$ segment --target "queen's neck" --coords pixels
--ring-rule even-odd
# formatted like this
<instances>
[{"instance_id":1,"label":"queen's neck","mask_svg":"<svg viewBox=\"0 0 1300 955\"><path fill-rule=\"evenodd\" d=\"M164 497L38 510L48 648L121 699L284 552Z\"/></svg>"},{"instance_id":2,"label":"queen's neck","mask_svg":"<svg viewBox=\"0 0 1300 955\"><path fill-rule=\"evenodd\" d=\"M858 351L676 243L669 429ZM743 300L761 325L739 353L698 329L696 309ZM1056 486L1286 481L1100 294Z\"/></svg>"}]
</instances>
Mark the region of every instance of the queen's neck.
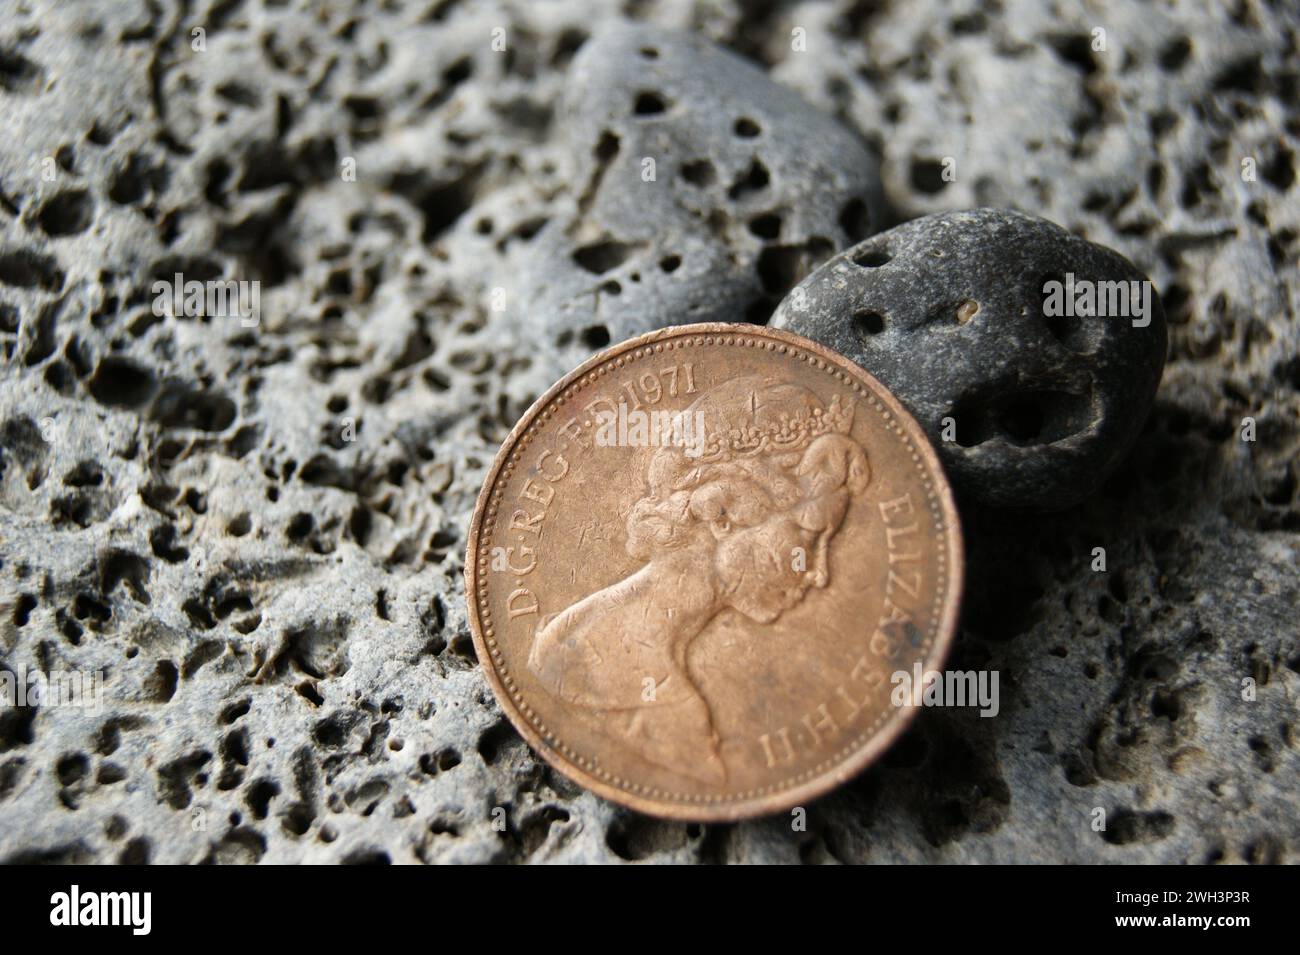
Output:
<instances>
[{"instance_id":1,"label":"queen's neck","mask_svg":"<svg viewBox=\"0 0 1300 955\"><path fill-rule=\"evenodd\" d=\"M563 611L538 633L531 652L530 668L563 695L583 699L588 705L618 708L640 698L642 678L650 675L661 681L675 672L683 679L672 684L685 692L692 684L686 664L687 649L720 608L710 555L690 547L657 556L649 564L619 582L594 593ZM616 673L610 671L608 661L621 661Z\"/></svg>"},{"instance_id":2,"label":"queen's neck","mask_svg":"<svg viewBox=\"0 0 1300 955\"><path fill-rule=\"evenodd\" d=\"M694 637L718 611L718 594L709 556L696 553L692 548L659 556L625 581L629 597L642 604L648 619L656 618L678 633Z\"/></svg>"}]
</instances>

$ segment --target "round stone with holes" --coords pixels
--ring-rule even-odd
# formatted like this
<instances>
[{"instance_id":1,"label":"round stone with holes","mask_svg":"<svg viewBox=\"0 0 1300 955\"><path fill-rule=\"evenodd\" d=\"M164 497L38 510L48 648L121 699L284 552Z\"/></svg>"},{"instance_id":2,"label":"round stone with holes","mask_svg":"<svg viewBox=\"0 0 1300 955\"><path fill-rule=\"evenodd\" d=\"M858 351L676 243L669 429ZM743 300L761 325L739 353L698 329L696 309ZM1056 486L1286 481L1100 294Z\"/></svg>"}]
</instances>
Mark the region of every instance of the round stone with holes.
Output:
<instances>
[{"instance_id":1,"label":"round stone with holes","mask_svg":"<svg viewBox=\"0 0 1300 955\"><path fill-rule=\"evenodd\" d=\"M1165 316L1152 282L1121 254L1078 238L1051 222L1008 210L978 209L923 217L877 235L834 257L792 290L778 308L771 324L812 338L855 360L895 393L927 431L960 494L991 505L1046 509L1069 506L1093 491L1130 449L1149 411L1163 368L1167 342Z\"/></svg>"},{"instance_id":2,"label":"round stone with holes","mask_svg":"<svg viewBox=\"0 0 1300 955\"><path fill-rule=\"evenodd\" d=\"M519 236L520 259L500 281L524 331L543 348L553 345L563 354L588 352L646 331L681 323L744 320L763 323L794 284L836 251L877 231L884 220L876 160L857 135L748 61L696 35L648 26L622 23L601 28L581 47L568 72L557 123L570 149L572 193L549 220L529 226L537 235Z\"/></svg>"}]
</instances>

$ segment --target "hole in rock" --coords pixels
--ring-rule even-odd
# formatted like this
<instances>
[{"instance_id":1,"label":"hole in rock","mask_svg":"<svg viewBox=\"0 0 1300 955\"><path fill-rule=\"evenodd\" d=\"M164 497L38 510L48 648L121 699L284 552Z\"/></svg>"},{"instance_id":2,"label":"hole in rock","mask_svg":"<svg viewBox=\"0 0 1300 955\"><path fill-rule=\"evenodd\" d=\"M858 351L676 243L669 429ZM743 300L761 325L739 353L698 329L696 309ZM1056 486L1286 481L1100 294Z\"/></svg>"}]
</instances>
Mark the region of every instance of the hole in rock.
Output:
<instances>
[{"instance_id":1,"label":"hole in rock","mask_svg":"<svg viewBox=\"0 0 1300 955\"><path fill-rule=\"evenodd\" d=\"M713 165L708 159L700 159L683 164L681 171L682 177L691 184L702 188L713 184L716 180L716 173Z\"/></svg>"},{"instance_id":2,"label":"hole in rock","mask_svg":"<svg viewBox=\"0 0 1300 955\"><path fill-rule=\"evenodd\" d=\"M636 115L645 116L662 114L666 108L666 103L662 96L652 91L642 91L636 97L634 104L634 111Z\"/></svg>"},{"instance_id":3,"label":"hole in rock","mask_svg":"<svg viewBox=\"0 0 1300 955\"><path fill-rule=\"evenodd\" d=\"M584 345L592 350L603 348L610 344L611 336L607 327L603 325L595 325L582 330L581 339Z\"/></svg>"},{"instance_id":4,"label":"hole in rock","mask_svg":"<svg viewBox=\"0 0 1300 955\"><path fill-rule=\"evenodd\" d=\"M916 158L912 160L910 168L910 181L913 188L927 194L936 194L943 190L948 184L943 177L944 167L940 160Z\"/></svg>"},{"instance_id":5,"label":"hole in rock","mask_svg":"<svg viewBox=\"0 0 1300 955\"><path fill-rule=\"evenodd\" d=\"M152 374L147 370L124 358L110 356L101 361L89 383L89 389L93 397L102 404L129 407L137 406L147 400L154 392L155 382Z\"/></svg>"},{"instance_id":6,"label":"hole in rock","mask_svg":"<svg viewBox=\"0 0 1300 955\"><path fill-rule=\"evenodd\" d=\"M1049 42L1060 59L1074 67L1086 76L1095 73L1098 67L1092 51L1092 39L1090 34L1074 34L1050 38Z\"/></svg>"},{"instance_id":7,"label":"hole in rock","mask_svg":"<svg viewBox=\"0 0 1300 955\"><path fill-rule=\"evenodd\" d=\"M767 245L760 254L757 263L757 271L763 289L769 296L782 297L832 252L834 246L822 237L814 237L803 245Z\"/></svg>"},{"instance_id":8,"label":"hole in rock","mask_svg":"<svg viewBox=\"0 0 1300 955\"><path fill-rule=\"evenodd\" d=\"M52 292L60 290L64 283L64 275L58 268L53 258L23 249L0 252L0 284L26 288L40 288Z\"/></svg>"},{"instance_id":9,"label":"hole in rock","mask_svg":"<svg viewBox=\"0 0 1300 955\"><path fill-rule=\"evenodd\" d=\"M891 261L891 256L886 250L872 247L865 249L853 256L853 262L864 268L877 268L885 265Z\"/></svg>"},{"instance_id":10,"label":"hole in rock","mask_svg":"<svg viewBox=\"0 0 1300 955\"><path fill-rule=\"evenodd\" d=\"M990 397L964 398L957 403L952 415L956 422L957 442L961 447L973 447L998 437L1014 446L1032 446L1054 443L1086 429L1091 423L1091 402L1088 396L1046 388L1016 390Z\"/></svg>"},{"instance_id":11,"label":"hole in rock","mask_svg":"<svg viewBox=\"0 0 1300 955\"><path fill-rule=\"evenodd\" d=\"M874 336L884 331L885 325L884 317L880 312L873 310L858 310L853 317L855 326L865 333Z\"/></svg>"},{"instance_id":12,"label":"hole in rock","mask_svg":"<svg viewBox=\"0 0 1300 955\"><path fill-rule=\"evenodd\" d=\"M782 222L781 217L773 213L769 213L757 217L751 220L748 225L751 233L761 239L770 240L779 238Z\"/></svg>"},{"instance_id":13,"label":"hole in rock","mask_svg":"<svg viewBox=\"0 0 1300 955\"><path fill-rule=\"evenodd\" d=\"M770 176L766 167L758 160L754 158L745 174L734 183L727 192L732 200L739 199L748 194L760 191L767 187L770 181Z\"/></svg>"},{"instance_id":14,"label":"hole in rock","mask_svg":"<svg viewBox=\"0 0 1300 955\"><path fill-rule=\"evenodd\" d=\"M1158 62L1161 69L1167 72L1174 72L1180 70L1185 64L1192 50L1191 41L1184 36L1175 39L1162 48L1158 57Z\"/></svg>"},{"instance_id":15,"label":"hole in rock","mask_svg":"<svg viewBox=\"0 0 1300 955\"><path fill-rule=\"evenodd\" d=\"M855 198L848 201L840 212L839 225L851 243L857 243L866 237L871 231L869 211L865 202L859 198Z\"/></svg>"},{"instance_id":16,"label":"hole in rock","mask_svg":"<svg viewBox=\"0 0 1300 955\"><path fill-rule=\"evenodd\" d=\"M611 240L607 240L578 248L572 253L573 260L586 271L599 275L618 267L628 259L636 246Z\"/></svg>"},{"instance_id":17,"label":"hole in rock","mask_svg":"<svg viewBox=\"0 0 1300 955\"><path fill-rule=\"evenodd\" d=\"M86 191L78 189L60 193L46 200L42 205L36 216L36 220L41 229L50 236L64 236L77 234L85 230L90 224L93 210L93 203Z\"/></svg>"}]
</instances>

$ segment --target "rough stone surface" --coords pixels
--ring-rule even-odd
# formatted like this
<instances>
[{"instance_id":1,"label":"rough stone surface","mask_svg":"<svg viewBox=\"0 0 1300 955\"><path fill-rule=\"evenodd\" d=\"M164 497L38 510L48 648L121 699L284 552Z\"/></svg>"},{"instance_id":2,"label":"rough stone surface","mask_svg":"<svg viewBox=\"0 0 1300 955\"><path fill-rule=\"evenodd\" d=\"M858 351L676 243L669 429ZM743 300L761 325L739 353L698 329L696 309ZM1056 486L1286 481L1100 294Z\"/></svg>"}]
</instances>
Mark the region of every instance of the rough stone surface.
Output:
<instances>
[{"instance_id":1,"label":"rough stone surface","mask_svg":"<svg viewBox=\"0 0 1300 955\"><path fill-rule=\"evenodd\" d=\"M1283 4L1044 5L1036 0L995 4L632 2L626 13L725 43L855 131L880 155L884 191L896 218L981 205L1016 206L1117 250L1158 283L1170 323L1170 357L1152 415L1127 463L1083 506L1031 522L967 510L971 593L953 664L1001 671L1001 715L928 710L880 765L809 809L806 833L776 819L726 828L649 821L575 790L534 758L504 722L472 657L460 589L464 528L490 456L529 400L563 371L535 348L516 313L492 311L490 289L512 282L531 230L581 193L556 111L580 40L623 13L606 2L216 2L13 3L0 4L0 448L0 658L8 668L104 667L109 675L103 714L47 707L0 713L0 860L118 861L800 861L1295 861L1300 834L1297 806L1298 394L1296 16ZM151 315L151 280L182 270L262 281L261 324ZM956 182L933 175L943 156L956 158ZM511 49L493 53L490 31L505 26ZM1238 439L1243 416L1257 420L1256 442ZM191 48L196 23L206 24L206 53ZM1106 548L1107 572L1089 569L1096 546ZM1096 27L1107 29L1105 53L1087 44ZM790 49L795 27L805 30L807 54ZM1256 181L1242 181L1242 158L1256 159ZM339 175L344 158L356 158L355 182Z\"/></svg>"},{"instance_id":2,"label":"rough stone surface","mask_svg":"<svg viewBox=\"0 0 1300 955\"><path fill-rule=\"evenodd\" d=\"M572 155L576 189L536 239L533 253L521 268L521 320L540 344L583 347L628 337L671 324L708 321L766 320L783 293L835 250L876 230L883 218L876 161L852 132L767 76L757 66L694 35L641 26L600 30L576 56L567 80L559 124Z\"/></svg>"},{"instance_id":3,"label":"rough stone surface","mask_svg":"<svg viewBox=\"0 0 1300 955\"><path fill-rule=\"evenodd\" d=\"M892 390L926 429L960 495L996 506L1051 509L1073 505L1096 489L1130 449L1146 419L1163 367L1167 343L1165 315L1150 281L1120 255L1073 236L1048 221L1007 210L981 209L924 216L872 237L824 264L790 293L773 316L772 324L810 337L855 360Z\"/></svg>"}]
</instances>

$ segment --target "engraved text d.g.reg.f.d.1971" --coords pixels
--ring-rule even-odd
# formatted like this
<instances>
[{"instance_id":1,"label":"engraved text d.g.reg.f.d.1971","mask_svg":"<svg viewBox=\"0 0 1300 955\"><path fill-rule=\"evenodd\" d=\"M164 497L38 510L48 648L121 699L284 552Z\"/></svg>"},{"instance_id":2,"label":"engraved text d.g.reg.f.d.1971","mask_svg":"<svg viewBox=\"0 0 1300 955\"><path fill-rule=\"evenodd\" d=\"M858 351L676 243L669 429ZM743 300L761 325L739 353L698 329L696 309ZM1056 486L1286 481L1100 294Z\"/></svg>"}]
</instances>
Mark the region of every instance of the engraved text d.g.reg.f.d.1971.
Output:
<instances>
[{"instance_id":1,"label":"engraved text d.g.reg.f.d.1971","mask_svg":"<svg viewBox=\"0 0 1300 955\"><path fill-rule=\"evenodd\" d=\"M898 735L911 713L890 703L890 673L940 665L954 630L961 578L961 539L948 485L920 428L883 388L859 367L804 338L752 325L677 326L623 343L582 364L535 403L504 444L486 480L472 523L465 576L473 636L491 685L513 724L548 761L594 792L637 809L674 819L727 820L778 811L815 797L860 770Z\"/></svg>"}]
</instances>

